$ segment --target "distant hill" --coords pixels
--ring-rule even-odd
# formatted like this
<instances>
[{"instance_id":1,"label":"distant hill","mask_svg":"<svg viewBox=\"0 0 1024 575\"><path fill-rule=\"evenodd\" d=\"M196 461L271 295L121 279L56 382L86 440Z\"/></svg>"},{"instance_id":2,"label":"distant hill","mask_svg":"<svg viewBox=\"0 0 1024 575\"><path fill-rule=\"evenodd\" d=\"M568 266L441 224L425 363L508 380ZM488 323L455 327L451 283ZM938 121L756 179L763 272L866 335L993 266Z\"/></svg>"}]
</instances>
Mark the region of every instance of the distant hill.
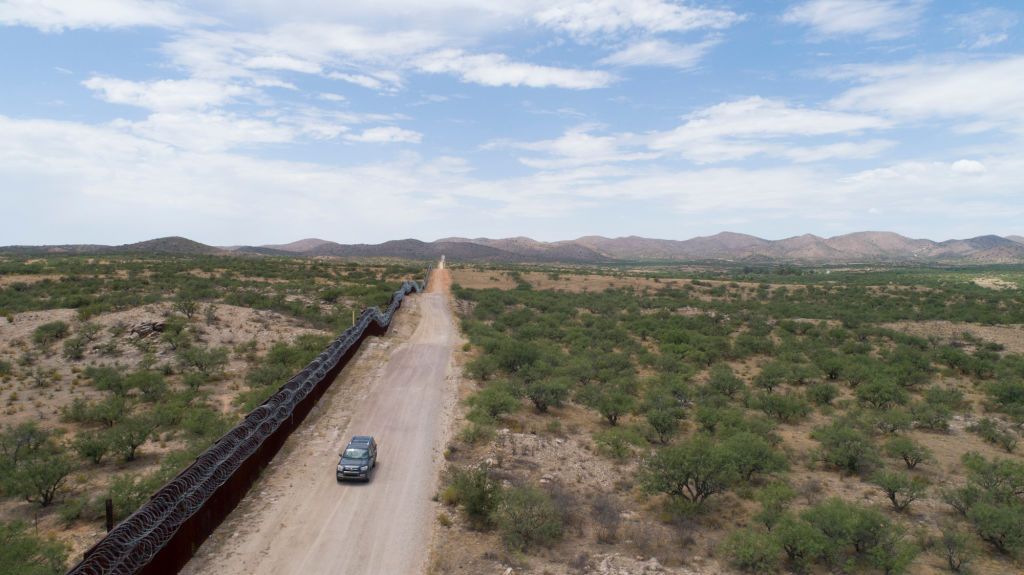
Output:
<instances>
[{"instance_id":1,"label":"distant hill","mask_svg":"<svg viewBox=\"0 0 1024 575\"><path fill-rule=\"evenodd\" d=\"M218 248L180 237L170 237L119 246L80 245L40 246L11 246L0 248L0 253L29 255L34 254L85 253L247 254L255 256L321 256L375 258L380 257L433 260L445 255L453 261L484 262L592 263L720 260L756 263L786 262L801 263L890 263L923 262L970 264L1024 263L1024 236L1001 236L992 235L942 241L908 238L892 232L867 231L825 238L808 234L777 240L768 240L749 235L727 232L684 240L664 240L633 236L614 238L587 236L573 240L543 242L524 237L497 239L451 237L429 242L412 239L393 240L379 244L345 244L310 238L287 244Z\"/></svg>"}]
</instances>

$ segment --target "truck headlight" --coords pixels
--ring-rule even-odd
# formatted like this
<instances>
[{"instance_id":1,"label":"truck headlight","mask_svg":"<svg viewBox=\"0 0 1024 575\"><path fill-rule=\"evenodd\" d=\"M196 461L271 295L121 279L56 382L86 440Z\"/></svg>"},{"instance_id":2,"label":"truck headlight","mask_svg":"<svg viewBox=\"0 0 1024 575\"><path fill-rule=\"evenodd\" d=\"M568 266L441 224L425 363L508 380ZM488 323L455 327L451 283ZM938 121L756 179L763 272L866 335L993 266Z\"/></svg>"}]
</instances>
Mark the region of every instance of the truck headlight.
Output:
<instances>
[{"instance_id":1,"label":"truck headlight","mask_svg":"<svg viewBox=\"0 0 1024 575\"><path fill-rule=\"evenodd\" d=\"M366 465L364 465L360 467L361 472L362 471L366 471L368 470L368 466Z\"/></svg>"}]
</instances>

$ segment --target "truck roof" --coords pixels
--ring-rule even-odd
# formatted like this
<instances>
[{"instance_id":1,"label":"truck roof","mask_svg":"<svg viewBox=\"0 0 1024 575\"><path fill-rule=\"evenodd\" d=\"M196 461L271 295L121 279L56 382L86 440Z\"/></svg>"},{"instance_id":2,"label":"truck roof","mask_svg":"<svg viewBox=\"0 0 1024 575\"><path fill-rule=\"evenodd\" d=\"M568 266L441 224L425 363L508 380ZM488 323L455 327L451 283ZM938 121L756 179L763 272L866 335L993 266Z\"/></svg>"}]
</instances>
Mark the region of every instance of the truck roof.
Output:
<instances>
[{"instance_id":1,"label":"truck roof","mask_svg":"<svg viewBox=\"0 0 1024 575\"><path fill-rule=\"evenodd\" d=\"M350 444L368 444L373 442L373 436L353 436L350 441Z\"/></svg>"}]
</instances>

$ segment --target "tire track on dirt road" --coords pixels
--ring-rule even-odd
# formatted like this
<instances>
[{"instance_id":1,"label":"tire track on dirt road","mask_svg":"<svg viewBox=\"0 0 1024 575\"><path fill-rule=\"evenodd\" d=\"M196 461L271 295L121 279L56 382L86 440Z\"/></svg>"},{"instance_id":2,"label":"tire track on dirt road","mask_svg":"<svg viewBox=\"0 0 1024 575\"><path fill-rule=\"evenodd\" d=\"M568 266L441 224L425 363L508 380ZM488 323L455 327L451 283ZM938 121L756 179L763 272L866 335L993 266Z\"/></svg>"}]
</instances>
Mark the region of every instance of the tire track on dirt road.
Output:
<instances>
[{"instance_id":1,"label":"tire track on dirt road","mask_svg":"<svg viewBox=\"0 0 1024 575\"><path fill-rule=\"evenodd\" d=\"M424 572L433 521L432 501L442 457L444 431L456 393L452 378L454 347L459 339L448 301L449 273L443 268L433 271L429 292L406 298L395 329L344 370L334 386L352 385L324 397L310 421L290 437L283 450L234 512L202 547L182 572L189 575L308 574L410 574ZM352 434L373 434L379 442L379 465L370 483L336 483L335 474L338 452ZM356 382L343 380L378 358L381 363Z\"/></svg>"}]
</instances>

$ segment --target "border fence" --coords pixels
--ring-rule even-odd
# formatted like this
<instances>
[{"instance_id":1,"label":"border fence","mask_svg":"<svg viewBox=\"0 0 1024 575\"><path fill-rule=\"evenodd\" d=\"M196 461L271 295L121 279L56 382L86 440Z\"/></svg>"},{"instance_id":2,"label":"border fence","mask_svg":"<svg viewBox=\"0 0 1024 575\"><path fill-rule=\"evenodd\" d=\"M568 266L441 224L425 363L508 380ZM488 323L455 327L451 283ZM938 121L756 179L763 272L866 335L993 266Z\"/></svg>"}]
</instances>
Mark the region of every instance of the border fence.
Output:
<instances>
[{"instance_id":1,"label":"border fence","mask_svg":"<svg viewBox=\"0 0 1024 575\"><path fill-rule=\"evenodd\" d=\"M83 560L69 571L69 575L160 575L177 573L189 560L200 545L238 504L293 431L299 426L341 370L355 354L366 337L385 334L406 295L426 290L431 268L427 268L423 282L407 281L392 296L385 310L374 307L364 309L353 326L343 332L316 358L198 457L193 463L160 489L144 504L86 552Z\"/></svg>"}]
</instances>

